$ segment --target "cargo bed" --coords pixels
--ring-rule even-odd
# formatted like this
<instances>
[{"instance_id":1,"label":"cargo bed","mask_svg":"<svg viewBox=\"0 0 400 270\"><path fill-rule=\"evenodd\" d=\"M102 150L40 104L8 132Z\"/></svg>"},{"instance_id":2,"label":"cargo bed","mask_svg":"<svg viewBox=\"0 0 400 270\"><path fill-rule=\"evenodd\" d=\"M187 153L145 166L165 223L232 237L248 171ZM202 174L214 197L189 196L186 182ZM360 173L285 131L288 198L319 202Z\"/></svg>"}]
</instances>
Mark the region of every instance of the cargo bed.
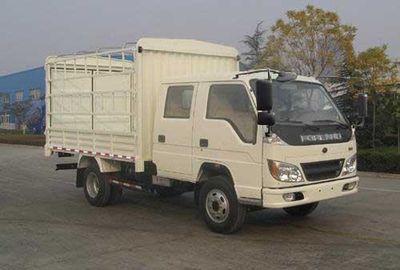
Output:
<instances>
[{"instance_id":1,"label":"cargo bed","mask_svg":"<svg viewBox=\"0 0 400 270\"><path fill-rule=\"evenodd\" d=\"M193 40L177 40L144 38L132 46L114 50L100 50L95 52L61 56L49 57L46 62L46 143L45 147L46 155L56 152L77 153L134 162L138 171L143 171L145 161L152 161L152 145L154 114L161 82L166 79L178 77L234 71L238 70L238 53L234 48Z\"/></svg>"}]
</instances>

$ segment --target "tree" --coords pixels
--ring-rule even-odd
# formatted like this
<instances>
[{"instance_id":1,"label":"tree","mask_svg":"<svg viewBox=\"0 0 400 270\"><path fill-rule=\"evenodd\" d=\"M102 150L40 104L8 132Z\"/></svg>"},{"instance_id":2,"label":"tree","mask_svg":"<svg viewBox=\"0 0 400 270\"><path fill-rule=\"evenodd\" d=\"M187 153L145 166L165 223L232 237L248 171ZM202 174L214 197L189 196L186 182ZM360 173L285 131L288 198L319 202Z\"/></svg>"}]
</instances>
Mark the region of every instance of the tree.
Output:
<instances>
[{"instance_id":1,"label":"tree","mask_svg":"<svg viewBox=\"0 0 400 270\"><path fill-rule=\"evenodd\" d=\"M244 40L240 41L248 47L248 51L242 54L245 56L245 60L248 62L247 65L248 68L252 68L256 66L259 62L264 48L265 38L264 36L266 32L266 30L262 28L262 21L260 21L257 25L252 35L245 35Z\"/></svg>"},{"instance_id":2,"label":"tree","mask_svg":"<svg viewBox=\"0 0 400 270\"><path fill-rule=\"evenodd\" d=\"M389 133L390 131L392 135L397 133L397 150L400 154L400 95L396 92L388 93L380 98L380 102L381 120L383 120L385 124L384 125Z\"/></svg>"},{"instance_id":3,"label":"tree","mask_svg":"<svg viewBox=\"0 0 400 270\"><path fill-rule=\"evenodd\" d=\"M28 114L32 107L32 105L31 100L27 100L25 101L17 101L11 106L10 110L15 116L17 121L16 121L19 128L21 128L26 127L28 119ZM24 130L23 130L24 132L26 131Z\"/></svg>"},{"instance_id":4,"label":"tree","mask_svg":"<svg viewBox=\"0 0 400 270\"><path fill-rule=\"evenodd\" d=\"M352 60L354 52L352 43L356 33L356 28L349 25L341 24L338 16L335 12L325 11L308 4L305 10L291 10L286 13L286 20L279 18L271 28L271 33L268 37L266 46L261 57L260 66L266 66L277 69L291 70L303 75L313 76L315 77L336 75L341 68L344 62Z\"/></svg>"},{"instance_id":5,"label":"tree","mask_svg":"<svg viewBox=\"0 0 400 270\"><path fill-rule=\"evenodd\" d=\"M360 86L369 94L372 105L372 147L375 148L376 142L377 105L379 95L386 93L392 89L394 84L397 82L397 70L395 66L391 61L386 53L387 45L382 45L384 46L373 47L359 53L354 62L354 67L355 79L353 79L352 84L359 88Z\"/></svg>"},{"instance_id":6,"label":"tree","mask_svg":"<svg viewBox=\"0 0 400 270\"><path fill-rule=\"evenodd\" d=\"M368 84L372 88L368 89L376 93L380 92L384 92L389 88L386 86L397 82L397 71L396 66L392 62L386 52L388 46L384 45L370 48L365 51L359 53L355 60L354 67L355 65L355 74L358 79L368 83Z\"/></svg>"},{"instance_id":7,"label":"tree","mask_svg":"<svg viewBox=\"0 0 400 270\"><path fill-rule=\"evenodd\" d=\"M4 116L8 113L9 109L9 105L8 100L9 102L9 95L8 93L0 92L0 116ZM2 122L6 120L2 117L0 117L0 124L6 124Z\"/></svg>"}]
</instances>

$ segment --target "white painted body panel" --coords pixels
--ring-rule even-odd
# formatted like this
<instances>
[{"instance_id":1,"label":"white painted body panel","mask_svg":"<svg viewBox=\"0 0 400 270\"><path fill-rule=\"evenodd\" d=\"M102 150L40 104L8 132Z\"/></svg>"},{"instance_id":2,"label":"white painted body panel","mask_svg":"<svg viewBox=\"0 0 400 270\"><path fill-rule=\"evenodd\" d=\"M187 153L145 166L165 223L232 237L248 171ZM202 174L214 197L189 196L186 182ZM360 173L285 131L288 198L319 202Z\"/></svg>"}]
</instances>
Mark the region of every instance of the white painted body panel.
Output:
<instances>
[{"instance_id":1,"label":"white painted body panel","mask_svg":"<svg viewBox=\"0 0 400 270\"><path fill-rule=\"evenodd\" d=\"M155 111L157 104L162 81L177 77L186 77L197 76L201 74L204 76L211 76L216 73L225 72L238 72L238 51L233 48L200 41L190 40L171 40L149 39L141 39L136 46L144 48L143 52L137 55L136 65L138 70L137 75L137 88L142 90L138 91L138 101L137 105L138 109L138 155L143 161L152 159L152 143ZM136 165L140 165L141 161Z\"/></svg>"},{"instance_id":2,"label":"white painted body panel","mask_svg":"<svg viewBox=\"0 0 400 270\"><path fill-rule=\"evenodd\" d=\"M263 159L265 163L267 159L286 162L297 166L302 172L305 175L302 169L301 163L314 162L327 160L344 159L346 160L356 153L356 144L354 139L348 142L333 144L325 144L301 146L279 145L273 145L265 143L264 148L264 155ZM267 164L264 166L263 179L263 187L280 188L292 187L296 184L278 181L277 181L272 177ZM329 181L333 179L326 179L315 182L311 182L308 184L314 184L319 182ZM355 176L355 173L348 175L340 175L339 178ZM327 148L327 153L322 152L322 148Z\"/></svg>"},{"instance_id":3,"label":"white painted body panel","mask_svg":"<svg viewBox=\"0 0 400 270\"><path fill-rule=\"evenodd\" d=\"M159 106L155 121L155 132L153 136L154 145L153 152L153 160L157 165L158 175L166 177L194 182L198 180L200 169L204 163L218 164L227 167L233 179L236 192L240 198L261 198L262 182L262 128L258 129L256 144L243 142L233 128L227 121L218 119L206 119L208 91L212 83L225 84L241 84L246 87L245 83L240 81L194 82L165 84L160 99L160 103L165 104L167 87L171 85L194 85L194 91L191 108L191 115L189 119L163 119L163 106ZM166 143L158 142L158 134L166 135ZM200 139L208 139L208 147L200 147Z\"/></svg>"},{"instance_id":4,"label":"white painted body panel","mask_svg":"<svg viewBox=\"0 0 400 270\"><path fill-rule=\"evenodd\" d=\"M228 168L234 182L234 186L238 196L242 201L273 208L286 207L343 196L348 194L352 194L358 190L342 192L343 184L357 181L356 172L348 175L340 175L333 179L327 179L316 181L307 181L300 183L281 182L274 179L269 171L267 159L276 160L294 164L302 170L301 163L339 159L347 160L356 153L356 143L354 137L348 142L333 144L325 144L298 146L269 144L265 142L265 136L266 128L258 126L256 144L247 144L242 142L230 124L225 120L206 119L207 101L209 89L212 84L242 84L246 86L249 96L252 96L249 89L248 80L256 77L252 75L244 78L232 80L234 74L220 74L209 78L198 77L194 80L187 78L182 78L169 81L163 86L164 91L160 97L160 104L155 123L155 134L153 134L154 148L153 157L158 167L162 163L166 164L158 172L160 176L194 182L198 181L199 172L203 163L210 163L219 164ZM163 111L165 100L165 92L168 87L174 85L196 85L196 90L193 96L191 119L185 119L186 124L193 127L192 149L188 145L189 138L185 139L186 148L182 147L183 141L178 141L174 144L166 145L157 142L158 131L169 132L169 136L175 135L182 139L184 132L186 137L191 132L187 126L183 129L179 119L163 121ZM285 202L281 195L292 191L301 192L308 196L305 201ZM199 147L200 138L207 138L209 142L209 147ZM315 192L319 187L334 188L334 191L321 193ZM319 83L315 79L299 76L298 80L315 83ZM184 156L184 161L178 162L177 156ZM188 165L190 158L190 152L192 152L192 166ZM322 148L328 148L327 154L322 152ZM192 174L188 171L192 167Z\"/></svg>"},{"instance_id":5,"label":"white painted body panel","mask_svg":"<svg viewBox=\"0 0 400 270\"><path fill-rule=\"evenodd\" d=\"M357 175L352 177L334 181L331 181L297 187L290 187L282 189L263 188L263 197L262 206L266 208L281 208L288 207L331 199L354 194L358 192L358 188L359 178ZM283 199L282 195L286 193L291 193L293 192L302 192L304 196L304 199L299 201L288 202ZM352 183L357 181L357 186L353 189L349 191L343 191L343 186L348 183Z\"/></svg>"},{"instance_id":6,"label":"white painted body panel","mask_svg":"<svg viewBox=\"0 0 400 270\"><path fill-rule=\"evenodd\" d=\"M209 162L223 165L228 168L233 179L234 179L235 187L238 197L245 198L260 198L261 194L262 180L262 138L262 134L257 134L256 144L243 142L228 121L217 119L206 119L206 113L207 105L203 106L196 106L194 131L193 136L193 165L196 176L201 166L204 162ZM212 83L201 83L197 97L196 104L207 104L208 90ZM208 148L200 147L199 142L201 138L207 138L209 142ZM237 84L245 84L239 81L229 82L219 82L219 83L228 84L232 83Z\"/></svg>"},{"instance_id":7,"label":"white painted body panel","mask_svg":"<svg viewBox=\"0 0 400 270\"><path fill-rule=\"evenodd\" d=\"M193 149L192 145L194 121L194 109L190 110L190 118L163 118L164 106L166 98L168 85L163 84L161 92L159 96L159 104L154 123L153 144L153 160L157 167L158 175L175 179L183 180L194 181L193 158ZM195 108L196 97L198 90L198 83L190 83L189 85L193 86L193 95L192 97L191 108ZM158 136L164 136L166 142L160 142ZM176 86L180 86L180 84L173 84Z\"/></svg>"},{"instance_id":8,"label":"white painted body panel","mask_svg":"<svg viewBox=\"0 0 400 270\"><path fill-rule=\"evenodd\" d=\"M152 161L152 141L155 111L162 81L173 77L190 76L201 74L206 76L220 72L238 72L238 52L235 48L194 40L178 40L145 38L139 40L135 47L117 50L68 56L49 57L46 62L46 77L47 81L46 100L46 140L45 153L49 154L57 149L68 149L72 152L88 152L94 155L103 154L112 157L117 156L132 157L135 161L137 171L144 171L144 161ZM115 54L131 55L132 58L115 59Z\"/></svg>"}]
</instances>

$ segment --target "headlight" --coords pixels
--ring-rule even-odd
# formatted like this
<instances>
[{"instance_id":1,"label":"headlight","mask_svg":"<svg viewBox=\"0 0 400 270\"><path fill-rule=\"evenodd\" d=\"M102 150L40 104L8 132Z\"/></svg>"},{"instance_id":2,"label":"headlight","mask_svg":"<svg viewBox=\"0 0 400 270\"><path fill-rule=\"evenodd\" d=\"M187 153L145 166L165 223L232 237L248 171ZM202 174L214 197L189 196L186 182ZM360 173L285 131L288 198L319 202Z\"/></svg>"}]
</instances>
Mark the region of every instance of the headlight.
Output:
<instances>
[{"instance_id":1,"label":"headlight","mask_svg":"<svg viewBox=\"0 0 400 270\"><path fill-rule=\"evenodd\" d=\"M304 181L304 179L301 172L297 166L287 163L272 160L268 160L269 169L271 174L276 180L284 182L300 182Z\"/></svg>"},{"instance_id":2,"label":"headlight","mask_svg":"<svg viewBox=\"0 0 400 270\"><path fill-rule=\"evenodd\" d=\"M357 157L355 153L354 155L349 158L346 162L344 166L342 175L347 175L352 173L356 171L357 165Z\"/></svg>"}]
</instances>

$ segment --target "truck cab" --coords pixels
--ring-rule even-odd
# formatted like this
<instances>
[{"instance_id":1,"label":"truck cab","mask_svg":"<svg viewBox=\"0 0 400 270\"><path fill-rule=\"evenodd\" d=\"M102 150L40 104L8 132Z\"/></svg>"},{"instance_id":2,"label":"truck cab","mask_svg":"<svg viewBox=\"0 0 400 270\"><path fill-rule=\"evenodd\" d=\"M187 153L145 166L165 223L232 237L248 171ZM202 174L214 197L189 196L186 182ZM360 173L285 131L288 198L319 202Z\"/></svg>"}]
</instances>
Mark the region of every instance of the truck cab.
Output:
<instances>
[{"instance_id":1,"label":"truck cab","mask_svg":"<svg viewBox=\"0 0 400 270\"><path fill-rule=\"evenodd\" d=\"M285 79L282 73L269 70L255 70L236 74L221 74L214 77L200 78L188 78L164 82L160 94L154 121L153 152L153 161L157 167L157 178L192 182L195 186L196 200L207 223L212 230L220 232L232 232L240 226L247 208L282 208L291 215L306 215L312 212L320 201L357 193L359 179L356 173L356 152L355 129L339 110L323 85L315 79L296 75ZM267 81L272 86L270 96L272 107L269 114L274 121L267 126L260 121L260 111L257 81Z\"/></svg>"}]
</instances>

